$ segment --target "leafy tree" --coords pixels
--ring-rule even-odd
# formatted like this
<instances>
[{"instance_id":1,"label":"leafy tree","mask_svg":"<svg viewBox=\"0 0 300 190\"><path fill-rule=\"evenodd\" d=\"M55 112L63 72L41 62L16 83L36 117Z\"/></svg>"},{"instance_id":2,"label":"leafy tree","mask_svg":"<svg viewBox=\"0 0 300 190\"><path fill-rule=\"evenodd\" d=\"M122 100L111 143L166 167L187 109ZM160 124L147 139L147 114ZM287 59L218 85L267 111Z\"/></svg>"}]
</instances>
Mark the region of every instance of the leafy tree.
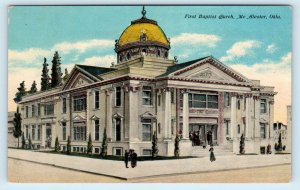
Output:
<instances>
[{"instance_id":1,"label":"leafy tree","mask_svg":"<svg viewBox=\"0 0 300 190\"><path fill-rule=\"evenodd\" d=\"M88 141L87 146L87 154L92 154L92 150L93 148L91 134L90 132Z\"/></svg>"},{"instance_id":2,"label":"leafy tree","mask_svg":"<svg viewBox=\"0 0 300 190\"><path fill-rule=\"evenodd\" d=\"M22 132L22 149L25 149L26 147L26 143L24 135L24 132Z\"/></svg>"},{"instance_id":3,"label":"leafy tree","mask_svg":"<svg viewBox=\"0 0 300 190\"><path fill-rule=\"evenodd\" d=\"M68 136L67 143L67 154L71 154L71 143L70 136Z\"/></svg>"},{"instance_id":4,"label":"leafy tree","mask_svg":"<svg viewBox=\"0 0 300 190\"><path fill-rule=\"evenodd\" d=\"M48 66L46 58L44 58L43 68L42 70L41 87L41 91L44 91L49 89L50 88L50 84L49 82L50 78L48 72L49 71L47 67Z\"/></svg>"},{"instance_id":5,"label":"leafy tree","mask_svg":"<svg viewBox=\"0 0 300 190\"><path fill-rule=\"evenodd\" d=\"M13 132L13 136L18 139L18 149L19 147L19 138L22 134L21 125L22 117L21 119L21 114L19 112L19 107L17 107L17 112L14 114L15 116L13 120L14 128Z\"/></svg>"},{"instance_id":6,"label":"leafy tree","mask_svg":"<svg viewBox=\"0 0 300 190\"><path fill-rule=\"evenodd\" d=\"M51 72L52 70L51 77L51 87L54 88L62 84L62 80L61 65L60 67L61 63L61 62L58 52L56 51L53 58L52 63L52 67Z\"/></svg>"},{"instance_id":7,"label":"leafy tree","mask_svg":"<svg viewBox=\"0 0 300 190\"><path fill-rule=\"evenodd\" d=\"M178 158L180 154L179 145L180 139L180 135L178 134L176 134L175 142L174 155L174 156Z\"/></svg>"},{"instance_id":8,"label":"leafy tree","mask_svg":"<svg viewBox=\"0 0 300 190\"><path fill-rule=\"evenodd\" d=\"M157 133L156 130L153 134L152 143L152 156L153 158L157 157L159 150L158 151L157 141L158 141L157 137Z\"/></svg>"},{"instance_id":9,"label":"leafy tree","mask_svg":"<svg viewBox=\"0 0 300 190\"><path fill-rule=\"evenodd\" d=\"M31 88L29 92L31 94L38 92L37 91L36 83L34 80L31 86Z\"/></svg>"},{"instance_id":10,"label":"leafy tree","mask_svg":"<svg viewBox=\"0 0 300 190\"><path fill-rule=\"evenodd\" d=\"M104 129L103 136L102 147L100 156L103 157L107 156L107 141L106 126Z\"/></svg>"},{"instance_id":11,"label":"leafy tree","mask_svg":"<svg viewBox=\"0 0 300 190\"><path fill-rule=\"evenodd\" d=\"M26 94L25 81L23 81L20 83L20 87L16 89L18 89L18 91L15 95L14 101L16 102L16 103L21 101L23 96L27 95Z\"/></svg>"},{"instance_id":12,"label":"leafy tree","mask_svg":"<svg viewBox=\"0 0 300 190\"><path fill-rule=\"evenodd\" d=\"M32 143L31 138L29 133L28 145L28 149L30 149L31 151L32 147Z\"/></svg>"},{"instance_id":13,"label":"leafy tree","mask_svg":"<svg viewBox=\"0 0 300 190\"><path fill-rule=\"evenodd\" d=\"M56 137L55 142L55 152L59 152L60 151L60 147L58 137Z\"/></svg>"}]
</instances>

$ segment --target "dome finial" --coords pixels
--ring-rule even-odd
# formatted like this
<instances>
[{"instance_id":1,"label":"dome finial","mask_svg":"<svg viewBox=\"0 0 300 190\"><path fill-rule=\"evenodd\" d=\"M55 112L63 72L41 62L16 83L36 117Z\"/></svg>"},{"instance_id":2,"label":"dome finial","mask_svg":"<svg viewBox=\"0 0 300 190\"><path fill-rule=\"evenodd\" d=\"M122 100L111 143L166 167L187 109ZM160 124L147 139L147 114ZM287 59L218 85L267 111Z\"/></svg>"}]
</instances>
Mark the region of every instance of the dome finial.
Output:
<instances>
[{"instance_id":1,"label":"dome finial","mask_svg":"<svg viewBox=\"0 0 300 190\"><path fill-rule=\"evenodd\" d=\"M142 17L142 18L146 18L145 14L146 15L145 5L144 7L143 5L143 8L141 12L143 16Z\"/></svg>"}]
</instances>

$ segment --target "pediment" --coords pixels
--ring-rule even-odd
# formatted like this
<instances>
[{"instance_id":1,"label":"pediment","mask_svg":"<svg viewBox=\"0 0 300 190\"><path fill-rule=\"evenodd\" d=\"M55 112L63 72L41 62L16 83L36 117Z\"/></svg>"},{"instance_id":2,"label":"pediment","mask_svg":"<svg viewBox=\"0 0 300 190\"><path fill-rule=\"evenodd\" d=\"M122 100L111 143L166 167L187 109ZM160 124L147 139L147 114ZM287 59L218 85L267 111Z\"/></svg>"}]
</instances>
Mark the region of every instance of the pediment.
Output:
<instances>
[{"instance_id":1,"label":"pediment","mask_svg":"<svg viewBox=\"0 0 300 190\"><path fill-rule=\"evenodd\" d=\"M70 76L67 80L63 87L63 90L65 90L79 87L87 85L98 81L99 80L95 77L91 75L86 72L82 71L83 70L76 66L71 70Z\"/></svg>"},{"instance_id":2,"label":"pediment","mask_svg":"<svg viewBox=\"0 0 300 190\"><path fill-rule=\"evenodd\" d=\"M94 120L100 120L98 119L100 118L95 115L94 115L89 119Z\"/></svg>"},{"instance_id":3,"label":"pediment","mask_svg":"<svg viewBox=\"0 0 300 190\"><path fill-rule=\"evenodd\" d=\"M142 114L139 116L142 118L153 118L157 117L153 114L149 112L146 112Z\"/></svg>"},{"instance_id":4,"label":"pediment","mask_svg":"<svg viewBox=\"0 0 300 190\"><path fill-rule=\"evenodd\" d=\"M79 115L75 115L72 119L74 121L80 121L85 120L85 118Z\"/></svg>"},{"instance_id":5,"label":"pediment","mask_svg":"<svg viewBox=\"0 0 300 190\"><path fill-rule=\"evenodd\" d=\"M227 66L219 61L212 57L207 57L209 58L198 60L200 61L195 61L194 63L177 70L169 74L171 75L168 76L172 76L186 78L206 80L217 81L239 82L243 82L250 83L252 82L247 78L241 74Z\"/></svg>"}]
</instances>

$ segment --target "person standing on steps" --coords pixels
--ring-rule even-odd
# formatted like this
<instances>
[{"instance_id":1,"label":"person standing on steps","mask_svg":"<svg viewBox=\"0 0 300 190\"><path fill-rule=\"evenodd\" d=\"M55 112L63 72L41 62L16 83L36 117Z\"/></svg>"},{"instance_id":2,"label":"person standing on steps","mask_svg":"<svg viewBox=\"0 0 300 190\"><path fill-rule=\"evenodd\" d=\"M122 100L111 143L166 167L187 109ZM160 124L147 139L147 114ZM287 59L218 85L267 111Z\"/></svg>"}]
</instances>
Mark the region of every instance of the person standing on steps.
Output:
<instances>
[{"instance_id":1,"label":"person standing on steps","mask_svg":"<svg viewBox=\"0 0 300 190\"><path fill-rule=\"evenodd\" d=\"M126 149L125 151L124 160L126 168L130 168L128 166L129 157L129 153Z\"/></svg>"}]
</instances>

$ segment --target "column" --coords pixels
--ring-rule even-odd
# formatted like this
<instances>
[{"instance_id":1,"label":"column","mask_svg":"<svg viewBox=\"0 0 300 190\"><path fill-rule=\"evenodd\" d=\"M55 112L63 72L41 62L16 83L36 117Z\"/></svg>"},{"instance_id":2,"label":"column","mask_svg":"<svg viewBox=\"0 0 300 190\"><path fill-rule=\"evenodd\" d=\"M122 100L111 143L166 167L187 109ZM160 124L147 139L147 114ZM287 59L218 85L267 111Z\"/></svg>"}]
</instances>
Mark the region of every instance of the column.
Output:
<instances>
[{"instance_id":1,"label":"column","mask_svg":"<svg viewBox=\"0 0 300 190\"><path fill-rule=\"evenodd\" d=\"M164 104L165 108L164 115L164 136L166 139L170 139L171 137L171 94L169 90L166 90L165 93L165 100Z\"/></svg>"},{"instance_id":2,"label":"column","mask_svg":"<svg viewBox=\"0 0 300 190\"><path fill-rule=\"evenodd\" d=\"M256 139L260 139L260 125L259 121L260 117L260 103L259 96L255 96L257 97L254 97L254 132L253 132L255 140Z\"/></svg>"},{"instance_id":3,"label":"column","mask_svg":"<svg viewBox=\"0 0 300 190\"><path fill-rule=\"evenodd\" d=\"M270 100L269 103L269 131L270 129L268 138L271 140L275 139L274 138L273 128L274 118L274 100Z\"/></svg>"},{"instance_id":4,"label":"column","mask_svg":"<svg viewBox=\"0 0 300 190\"><path fill-rule=\"evenodd\" d=\"M108 89L105 91L106 97L106 107L105 105L106 109L106 127L105 125L106 129L107 137L108 139L112 139L112 122L113 124L112 115L112 106L113 106L111 102L112 102L111 92L110 89Z\"/></svg>"},{"instance_id":5,"label":"column","mask_svg":"<svg viewBox=\"0 0 300 190\"><path fill-rule=\"evenodd\" d=\"M183 139L188 139L189 137L189 112L188 97L188 93L186 92L184 92L183 97L183 125L182 134Z\"/></svg>"},{"instance_id":6,"label":"column","mask_svg":"<svg viewBox=\"0 0 300 190\"><path fill-rule=\"evenodd\" d=\"M245 113L246 117L246 125L245 138L251 138L251 114L250 109L251 111L251 97L245 97L246 99L246 115Z\"/></svg>"},{"instance_id":7,"label":"column","mask_svg":"<svg viewBox=\"0 0 300 190\"><path fill-rule=\"evenodd\" d=\"M45 138L46 134L46 124L42 124L41 127L41 146L44 147L45 147L45 146L46 136Z\"/></svg>"},{"instance_id":8,"label":"column","mask_svg":"<svg viewBox=\"0 0 300 190\"><path fill-rule=\"evenodd\" d=\"M130 89L128 93L129 97L129 101L127 105L129 108L129 126L128 124L129 135L128 137L130 142L139 140L139 131L140 133L139 126L139 122L138 120L140 119L138 115L138 111L139 107L138 102L139 100L137 91L136 90L135 91L136 87L130 87Z\"/></svg>"},{"instance_id":9,"label":"column","mask_svg":"<svg viewBox=\"0 0 300 190\"><path fill-rule=\"evenodd\" d=\"M85 115L86 119L86 141L88 141L89 135L89 134L92 130L90 129L91 125L91 122L89 112L90 108L93 108L94 104L93 106L93 102L90 102L90 96L92 96L93 97L95 92L90 91L92 90L87 90L86 93L86 117Z\"/></svg>"},{"instance_id":10,"label":"column","mask_svg":"<svg viewBox=\"0 0 300 190\"><path fill-rule=\"evenodd\" d=\"M231 125L230 127L231 129L231 133L230 135L232 139L237 137L236 130L237 126L236 121L237 120L236 117L236 113L237 109L236 105L237 99L236 101L236 96L232 95L231 100L231 123L230 121Z\"/></svg>"}]
</instances>

